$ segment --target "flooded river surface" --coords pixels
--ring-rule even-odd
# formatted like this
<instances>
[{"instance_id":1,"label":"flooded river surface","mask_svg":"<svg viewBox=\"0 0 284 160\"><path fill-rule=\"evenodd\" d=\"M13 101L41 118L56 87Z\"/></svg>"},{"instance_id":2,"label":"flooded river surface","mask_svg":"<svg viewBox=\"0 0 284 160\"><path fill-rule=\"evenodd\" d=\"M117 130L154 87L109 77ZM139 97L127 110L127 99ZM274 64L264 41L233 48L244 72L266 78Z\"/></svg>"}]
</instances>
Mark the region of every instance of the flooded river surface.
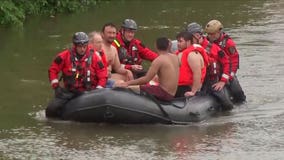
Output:
<instances>
[{"instance_id":1,"label":"flooded river surface","mask_svg":"<svg viewBox=\"0 0 284 160\"><path fill-rule=\"evenodd\" d=\"M133 1L119 0L118 1L102 2L92 10L84 13L68 15L57 15L53 18L47 17L29 17L22 30L17 30L10 28L0 28L0 47L1 51L0 68L1 75L0 84L1 91L0 96L0 159L103 159L114 160L149 159L153 160L168 159L172 160L177 159L187 160L246 159L280 160L284 158L284 54L284 2L280 0L241 0L237 1L219 0L215 2L210 0L198 1L175 1L165 0L145 1L137 0ZM114 22L119 27L124 18L134 18L138 24L139 28L136 36L140 39L149 47L153 49L155 39L160 36L165 36L172 38L189 23L195 21L204 26L210 19L219 19L225 27L225 31L231 35L237 44L241 60L238 75L239 80L247 96L247 103L241 106L237 106L231 113L219 114L204 121L185 125L132 125L88 124L58 121L48 121L44 115L44 110L53 93L49 85L47 70L55 54L70 45L72 34L77 31L89 32L95 30L100 30L103 24L107 22Z\"/></svg>"}]
</instances>

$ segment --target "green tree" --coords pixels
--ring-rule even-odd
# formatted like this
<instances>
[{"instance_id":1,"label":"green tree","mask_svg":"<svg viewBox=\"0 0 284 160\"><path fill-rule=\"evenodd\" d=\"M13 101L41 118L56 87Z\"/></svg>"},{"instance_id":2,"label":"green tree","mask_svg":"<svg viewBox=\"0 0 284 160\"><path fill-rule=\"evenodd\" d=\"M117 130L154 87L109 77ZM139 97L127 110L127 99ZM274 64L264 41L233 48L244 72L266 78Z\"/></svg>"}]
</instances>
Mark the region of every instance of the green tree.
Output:
<instances>
[{"instance_id":1,"label":"green tree","mask_svg":"<svg viewBox=\"0 0 284 160\"><path fill-rule=\"evenodd\" d=\"M22 27L25 20L28 15L53 15L57 13L68 13L79 12L84 11L97 4L100 0L4 0L4 2L0 3L0 25L4 25L9 26L13 25L14 26Z\"/></svg>"}]
</instances>

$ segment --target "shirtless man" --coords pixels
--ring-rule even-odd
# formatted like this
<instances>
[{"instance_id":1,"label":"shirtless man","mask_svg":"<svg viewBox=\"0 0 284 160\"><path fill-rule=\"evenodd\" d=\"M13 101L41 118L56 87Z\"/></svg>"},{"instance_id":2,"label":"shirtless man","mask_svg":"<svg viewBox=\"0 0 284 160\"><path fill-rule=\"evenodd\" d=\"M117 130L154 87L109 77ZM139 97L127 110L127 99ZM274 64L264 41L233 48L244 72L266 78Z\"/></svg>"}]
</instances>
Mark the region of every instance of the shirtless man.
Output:
<instances>
[{"instance_id":1,"label":"shirtless man","mask_svg":"<svg viewBox=\"0 0 284 160\"><path fill-rule=\"evenodd\" d=\"M157 52L159 56L152 62L150 67L145 76L141 77L141 78L125 82L120 84L119 86L122 87L127 87L133 85L140 85L140 90L144 91L154 96L158 99L160 100L169 101L173 99L176 92L177 88L179 73L179 61L177 56L173 54L170 53L170 42L167 38L163 37L156 40L156 44ZM159 84L158 86L146 85L142 85L147 83L154 78L155 75L157 75L159 80ZM137 86L135 87L130 87L133 89L139 89Z\"/></svg>"},{"instance_id":2,"label":"shirtless man","mask_svg":"<svg viewBox=\"0 0 284 160\"><path fill-rule=\"evenodd\" d=\"M133 75L131 71L124 68L122 66L120 63L117 51L115 47L111 45L116 37L116 29L115 25L111 23L108 23L103 26L101 35L103 40L102 48L105 53L108 66L108 77L118 82L119 81L126 81L131 80L133 79ZM116 73L112 73L113 70Z\"/></svg>"}]
</instances>

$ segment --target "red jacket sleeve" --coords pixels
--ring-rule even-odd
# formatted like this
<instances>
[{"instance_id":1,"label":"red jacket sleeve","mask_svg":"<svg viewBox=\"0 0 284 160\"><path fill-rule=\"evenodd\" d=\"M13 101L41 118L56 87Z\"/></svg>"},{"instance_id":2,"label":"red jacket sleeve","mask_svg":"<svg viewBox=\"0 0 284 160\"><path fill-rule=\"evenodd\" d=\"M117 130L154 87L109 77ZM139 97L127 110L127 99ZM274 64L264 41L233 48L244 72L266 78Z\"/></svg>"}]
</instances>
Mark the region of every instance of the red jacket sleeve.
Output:
<instances>
[{"instance_id":1,"label":"red jacket sleeve","mask_svg":"<svg viewBox=\"0 0 284 160\"><path fill-rule=\"evenodd\" d=\"M58 75L60 71L62 71L65 61L66 58L69 51L67 50L64 51L58 54L52 62L50 66L48 71L49 75L49 79L52 87L54 88L58 87L59 81Z\"/></svg>"},{"instance_id":2,"label":"red jacket sleeve","mask_svg":"<svg viewBox=\"0 0 284 160\"><path fill-rule=\"evenodd\" d=\"M236 46L234 42L231 38L229 38L226 45L225 51L229 57L229 58L231 65L231 72L235 73L234 74L236 73L238 68L239 68L239 54L236 48Z\"/></svg>"},{"instance_id":3,"label":"red jacket sleeve","mask_svg":"<svg viewBox=\"0 0 284 160\"><path fill-rule=\"evenodd\" d=\"M222 81L226 83L228 82L230 75L230 67L229 58L221 48L220 49L217 45L213 45L217 47L217 60L222 66L222 72L221 81Z\"/></svg>"},{"instance_id":4,"label":"red jacket sleeve","mask_svg":"<svg viewBox=\"0 0 284 160\"><path fill-rule=\"evenodd\" d=\"M139 53L142 59L146 59L147 60L152 61L159 56L157 55L159 54L157 54L148 48L143 45L139 40L136 40L138 51L139 49Z\"/></svg>"},{"instance_id":5,"label":"red jacket sleeve","mask_svg":"<svg viewBox=\"0 0 284 160\"><path fill-rule=\"evenodd\" d=\"M93 59L92 66L94 69L95 73L95 77L97 81L97 87L98 85L104 87L106 86L107 78L107 66L104 64L103 59L104 58L100 59L96 54L93 54Z\"/></svg>"}]
</instances>

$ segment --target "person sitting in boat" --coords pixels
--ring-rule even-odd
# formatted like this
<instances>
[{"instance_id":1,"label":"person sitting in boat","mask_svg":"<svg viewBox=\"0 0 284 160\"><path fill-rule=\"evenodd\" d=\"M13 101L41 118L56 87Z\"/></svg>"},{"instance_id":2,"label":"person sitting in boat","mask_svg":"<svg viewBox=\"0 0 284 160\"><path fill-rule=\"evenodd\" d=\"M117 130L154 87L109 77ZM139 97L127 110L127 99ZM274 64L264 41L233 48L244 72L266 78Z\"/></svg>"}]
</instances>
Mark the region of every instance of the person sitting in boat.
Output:
<instances>
[{"instance_id":1,"label":"person sitting in boat","mask_svg":"<svg viewBox=\"0 0 284 160\"><path fill-rule=\"evenodd\" d=\"M52 87L55 91L55 96L53 100L49 103L46 109L46 116L53 118L60 117L63 106L71 99L81 94L82 92L99 88L104 88L106 84L107 78L107 70L101 59L97 56L96 52L92 46L88 45L89 39L87 34L83 32L76 32L73 36L73 44L72 48L65 50L57 55L48 70L49 75L49 79ZM60 86L58 76L61 71L64 84L64 88Z\"/></svg>"},{"instance_id":2,"label":"person sitting in boat","mask_svg":"<svg viewBox=\"0 0 284 160\"><path fill-rule=\"evenodd\" d=\"M143 45L141 41L135 38L135 34L138 28L136 22L132 19L125 19L122 24L121 28L114 41L113 44L117 49L117 50L121 64L123 64L125 68L130 70L132 71L135 78L143 76L146 72L141 64L142 64L142 59L147 59L145 60L153 61L158 55L153 51Z\"/></svg>"},{"instance_id":3,"label":"person sitting in boat","mask_svg":"<svg viewBox=\"0 0 284 160\"><path fill-rule=\"evenodd\" d=\"M108 75L108 77L110 81L108 81L110 87L112 87L115 83L116 82L132 80L133 79L133 75L131 71L127 69L124 68L121 64L119 60L117 51L116 49L112 44L116 36L116 26L112 23L107 23L102 27L102 31L101 34L103 42L102 45L102 49L105 53L107 61Z\"/></svg>"},{"instance_id":4,"label":"person sitting in boat","mask_svg":"<svg viewBox=\"0 0 284 160\"><path fill-rule=\"evenodd\" d=\"M196 44L200 44L206 51L208 56L209 64L207 68L207 72L205 80L202 87L202 91L206 93L209 93L213 95L221 101L224 109L228 109L228 110L233 108L233 105L227 92L227 87L225 87L225 84L228 83L229 77L229 61L228 57L221 48L217 45L208 41L203 35L203 29L201 25L195 22L191 22L193 23L188 24L186 30L188 32L192 34L193 34L193 43Z\"/></svg>"},{"instance_id":5,"label":"person sitting in boat","mask_svg":"<svg viewBox=\"0 0 284 160\"><path fill-rule=\"evenodd\" d=\"M238 80L236 74L239 67L239 54L236 48L235 42L232 39L229 35L224 32L223 31L223 26L220 21L216 20L212 20L207 23L207 24L205 28L205 32L209 35L206 37L210 40L209 41L216 44L228 55L230 64L230 72L229 89L233 97L233 101L236 103L242 103L246 101L246 97Z\"/></svg>"},{"instance_id":6,"label":"person sitting in boat","mask_svg":"<svg viewBox=\"0 0 284 160\"><path fill-rule=\"evenodd\" d=\"M101 33L102 41L102 50L104 51L106 58L107 67L108 73L108 87L111 88L115 85L114 84L118 82L131 80L133 79L133 75L131 71L127 69L124 68L119 61L118 55L115 47L111 45L116 36L116 28L114 24L112 23L107 23L103 25Z\"/></svg>"},{"instance_id":7,"label":"person sitting in boat","mask_svg":"<svg viewBox=\"0 0 284 160\"><path fill-rule=\"evenodd\" d=\"M126 87L134 85L141 85L139 86L129 87L135 90L139 90L144 91L160 100L165 101L170 101L173 99L176 92L177 88L179 73L179 64L178 57L175 55L170 53L170 49L171 45L169 39L165 37L161 37L156 40L156 44L157 52L159 56L152 62L150 67L145 76L129 81L119 84L118 87ZM155 77L156 76L156 74L159 80L159 85L144 85L147 83Z\"/></svg>"},{"instance_id":8,"label":"person sitting in boat","mask_svg":"<svg viewBox=\"0 0 284 160\"><path fill-rule=\"evenodd\" d=\"M89 44L94 47L95 51L96 49L96 54L97 54L104 64L106 67L107 65L107 59L105 54L102 48L103 41L102 37L100 33L96 31L92 31L94 32L90 32L88 35L89 39Z\"/></svg>"},{"instance_id":9,"label":"person sitting in boat","mask_svg":"<svg viewBox=\"0 0 284 160\"><path fill-rule=\"evenodd\" d=\"M178 48L178 51L176 51L176 56L177 54L179 59L181 63L181 64L179 72L180 72L179 76L178 87L175 97L184 97L184 96L188 97L196 95L196 93L200 91L201 88L205 78L207 65L208 65L208 57L204 48L198 44L194 44L193 41L193 35L190 33L186 31L182 31L176 36Z\"/></svg>"},{"instance_id":10,"label":"person sitting in boat","mask_svg":"<svg viewBox=\"0 0 284 160\"><path fill-rule=\"evenodd\" d=\"M102 38L101 33L94 31L90 33L89 34L89 42L92 46L93 45L97 52L99 57L101 58L105 66L108 66L108 78L106 86L106 88L112 88L115 83L115 81L123 80L124 81L133 79L133 75L132 75L131 71L125 69L121 67L120 66L118 58L116 55L118 55L114 52L117 50L113 49L115 51L113 52L107 52L110 53L114 53L112 54L108 54L108 58L111 58L108 60L110 63L110 65L108 65L107 58L107 56L104 51L102 47L103 47L103 43L104 41ZM115 69L116 73L111 73L112 68L113 69ZM110 42L109 45L111 48ZM116 60L114 59L117 58Z\"/></svg>"}]
</instances>

